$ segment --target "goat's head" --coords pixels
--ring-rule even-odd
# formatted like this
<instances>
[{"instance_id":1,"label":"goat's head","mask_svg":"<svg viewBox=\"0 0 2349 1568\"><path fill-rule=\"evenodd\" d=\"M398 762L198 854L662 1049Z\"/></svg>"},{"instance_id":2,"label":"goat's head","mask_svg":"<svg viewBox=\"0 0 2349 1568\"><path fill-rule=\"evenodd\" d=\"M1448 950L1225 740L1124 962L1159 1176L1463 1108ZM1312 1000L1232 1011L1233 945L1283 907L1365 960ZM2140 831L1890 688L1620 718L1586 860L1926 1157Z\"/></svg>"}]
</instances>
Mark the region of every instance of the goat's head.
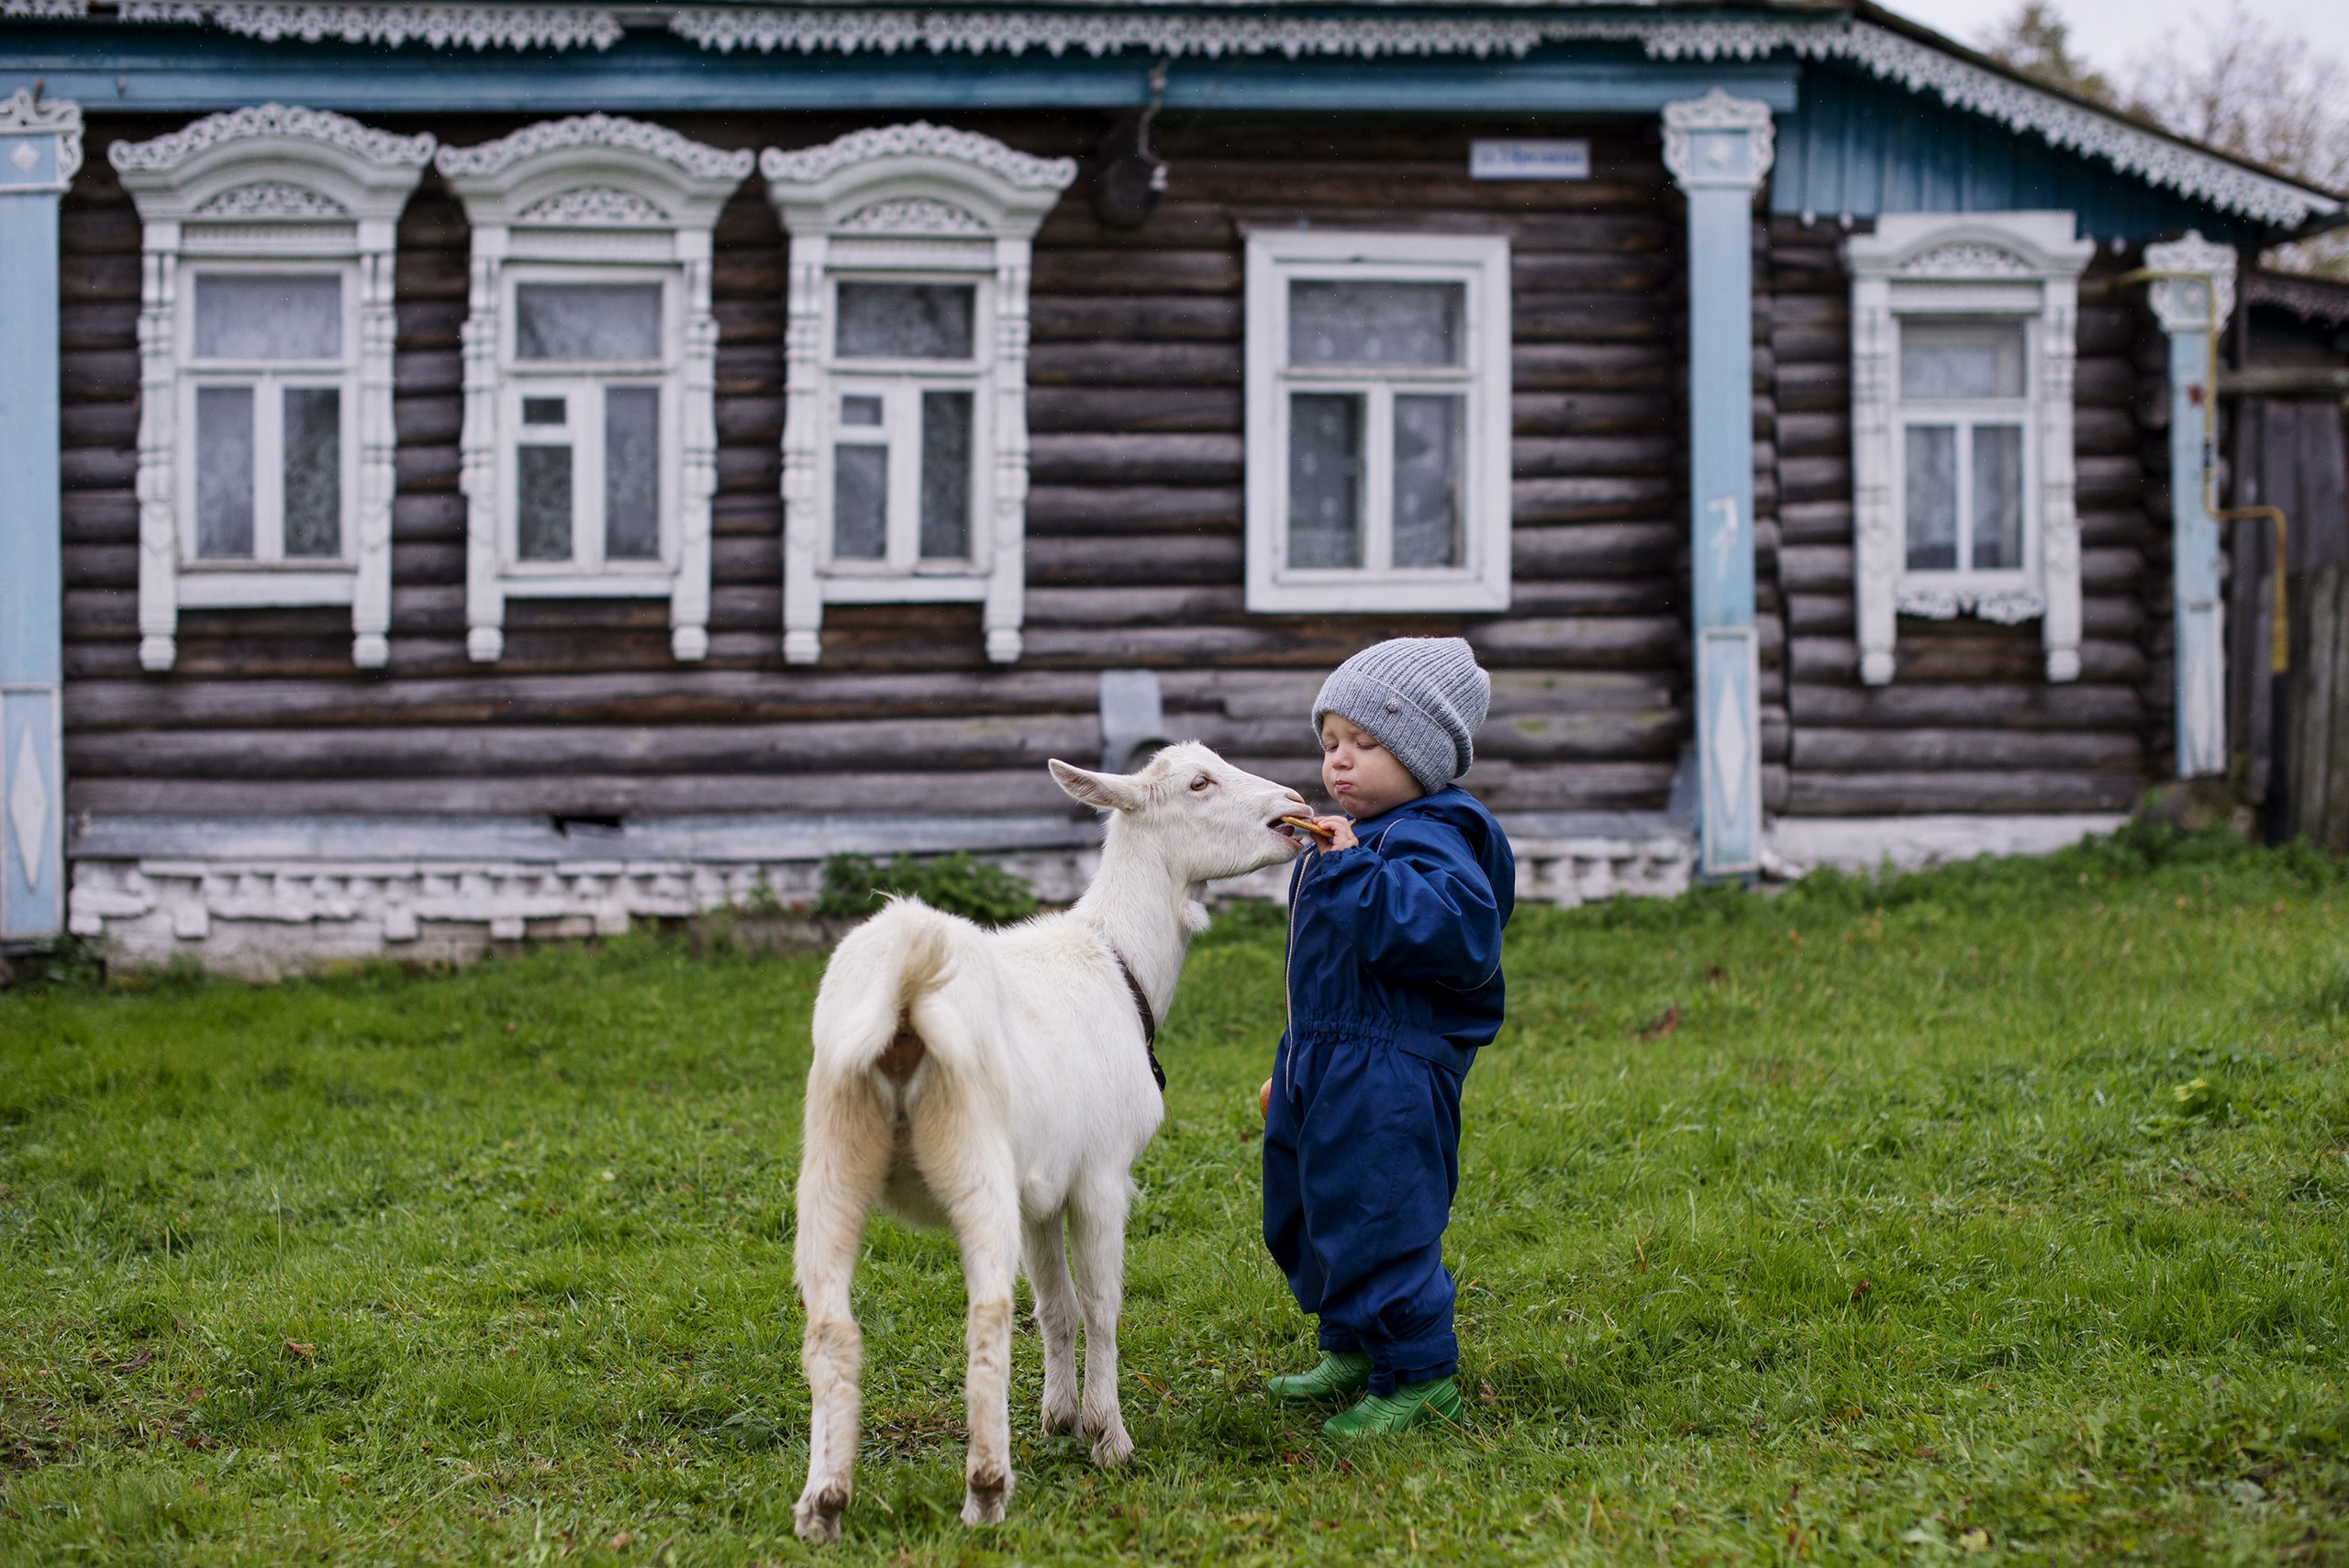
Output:
<instances>
[{"instance_id":1,"label":"goat's head","mask_svg":"<svg viewBox=\"0 0 2349 1568\"><path fill-rule=\"evenodd\" d=\"M1308 815L1308 804L1295 790L1238 769L1203 744L1188 742L1163 748L1137 773L1120 775L1090 772L1054 759L1048 764L1058 784L1076 801L1115 813L1120 834L1144 834L1182 881L1196 884L1241 874L1295 858L1301 846L1279 820L1285 815Z\"/></svg>"}]
</instances>

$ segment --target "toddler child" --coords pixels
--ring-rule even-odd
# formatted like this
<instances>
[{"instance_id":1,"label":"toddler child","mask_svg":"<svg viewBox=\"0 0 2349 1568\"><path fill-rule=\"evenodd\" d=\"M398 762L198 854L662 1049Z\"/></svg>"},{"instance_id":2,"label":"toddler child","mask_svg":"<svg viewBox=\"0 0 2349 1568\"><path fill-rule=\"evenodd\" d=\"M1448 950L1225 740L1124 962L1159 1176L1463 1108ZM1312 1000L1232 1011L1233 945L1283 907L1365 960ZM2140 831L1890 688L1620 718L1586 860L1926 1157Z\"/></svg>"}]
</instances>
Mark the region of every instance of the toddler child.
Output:
<instances>
[{"instance_id":1,"label":"toddler child","mask_svg":"<svg viewBox=\"0 0 2349 1568\"><path fill-rule=\"evenodd\" d=\"M1264 1151L1264 1238L1301 1308L1319 1317L1319 1365L1268 1381L1268 1395L1281 1405L1357 1398L1322 1428L1333 1439L1394 1430L1459 1416L1453 1282L1442 1262L1441 1241L1457 1184L1461 1080L1504 1016L1500 934L1513 909L1514 856L1497 820L1453 780L1471 765L1473 736L1487 713L1490 682L1462 639L1388 639L1348 659L1322 685L1311 716L1323 751L1322 782L1345 815L1319 818L1330 841L1300 857L1291 875L1286 974L1288 1018L1269 1089Z\"/></svg>"}]
</instances>

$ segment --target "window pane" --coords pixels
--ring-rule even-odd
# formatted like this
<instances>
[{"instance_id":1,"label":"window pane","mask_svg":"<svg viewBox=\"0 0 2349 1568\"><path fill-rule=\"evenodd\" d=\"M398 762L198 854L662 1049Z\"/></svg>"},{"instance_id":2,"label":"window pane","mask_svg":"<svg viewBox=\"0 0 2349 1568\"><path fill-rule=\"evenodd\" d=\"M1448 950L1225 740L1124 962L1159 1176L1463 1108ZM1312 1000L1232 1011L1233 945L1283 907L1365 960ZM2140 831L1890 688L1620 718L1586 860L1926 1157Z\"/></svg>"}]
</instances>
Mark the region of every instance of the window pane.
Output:
<instances>
[{"instance_id":1,"label":"window pane","mask_svg":"<svg viewBox=\"0 0 2349 1568\"><path fill-rule=\"evenodd\" d=\"M1450 366L1463 363L1464 285L1457 284L1364 283L1299 280L1290 284L1289 350L1292 364L1372 364Z\"/></svg>"},{"instance_id":2,"label":"window pane","mask_svg":"<svg viewBox=\"0 0 2349 1568\"><path fill-rule=\"evenodd\" d=\"M970 556L972 471L973 395L965 392L925 392L922 395L922 472L918 554L924 559L966 559Z\"/></svg>"},{"instance_id":3,"label":"window pane","mask_svg":"<svg viewBox=\"0 0 2349 1568\"><path fill-rule=\"evenodd\" d=\"M1360 395L1299 395L1291 397L1288 565L1298 568L1350 568L1362 566L1363 444L1364 400Z\"/></svg>"},{"instance_id":4,"label":"window pane","mask_svg":"<svg viewBox=\"0 0 2349 1568\"><path fill-rule=\"evenodd\" d=\"M876 428L883 424L883 400L879 395L848 395L841 398L841 422L844 427Z\"/></svg>"},{"instance_id":5,"label":"window pane","mask_svg":"<svg viewBox=\"0 0 2349 1568\"><path fill-rule=\"evenodd\" d=\"M1453 566L1461 563L1460 488L1464 400L1457 396L1397 395L1394 400L1394 454L1392 562L1397 567Z\"/></svg>"},{"instance_id":6,"label":"window pane","mask_svg":"<svg viewBox=\"0 0 2349 1568\"><path fill-rule=\"evenodd\" d=\"M340 554L341 500L340 391L333 388L288 388L284 392L283 415L284 551L288 558L335 558Z\"/></svg>"},{"instance_id":7,"label":"window pane","mask_svg":"<svg viewBox=\"0 0 2349 1568\"><path fill-rule=\"evenodd\" d=\"M200 387L196 393L195 473L196 489L196 553L200 558L249 559L253 555L254 425L254 393L250 387Z\"/></svg>"},{"instance_id":8,"label":"window pane","mask_svg":"<svg viewBox=\"0 0 2349 1568\"><path fill-rule=\"evenodd\" d=\"M2021 568L2023 498L2022 428L2016 426L1978 426L1972 432L1972 567L1978 570L2009 570Z\"/></svg>"},{"instance_id":9,"label":"window pane","mask_svg":"<svg viewBox=\"0 0 2349 1568\"><path fill-rule=\"evenodd\" d=\"M1909 317L1900 324L1900 367L1901 396L1911 399L1972 399L2023 396L2025 389L2024 327L2021 321L1932 321Z\"/></svg>"},{"instance_id":10,"label":"window pane","mask_svg":"<svg viewBox=\"0 0 2349 1568\"><path fill-rule=\"evenodd\" d=\"M573 558L573 450L568 446L525 446L518 449L518 542L520 560L536 562L570 562Z\"/></svg>"},{"instance_id":11,"label":"window pane","mask_svg":"<svg viewBox=\"0 0 2349 1568\"><path fill-rule=\"evenodd\" d=\"M1912 570L1955 570L1956 562L1956 429L1948 426L1909 426L1905 432L1905 511L1908 567Z\"/></svg>"},{"instance_id":12,"label":"window pane","mask_svg":"<svg viewBox=\"0 0 2349 1568\"><path fill-rule=\"evenodd\" d=\"M973 358L974 289L965 284L893 284L843 282L838 285L837 356L843 358L897 358L964 361Z\"/></svg>"},{"instance_id":13,"label":"window pane","mask_svg":"<svg viewBox=\"0 0 2349 1568\"><path fill-rule=\"evenodd\" d=\"M559 426L567 423L566 399L562 397L526 397L522 403L522 418L525 425Z\"/></svg>"},{"instance_id":14,"label":"window pane","mask_svg":"<svg viewBox=\"0 0 2349 1568\"><path fill-rule=\"evenodd\" d=\"M662 289L658 284L522 284L516 287L516 353L518 360L536 361L652 361L661 359Z\"/></svg>"},{"instance_id":15,"label":"window pane","mask_svg":"<svg viewBox=\"0 0 2349 1568\"><path fill-rule=\"evenodd\" d=\"M887 538L887 450L885 446L840 444L834 448L834 555L839 560L885 560Z\"/></svg>"},{"instance_id":16,"label":"window pane","mask_svg":"<svg viewBox=\"0 0 2349 1568\"><path fill-rule=\"evenodd\" d=\"M609 560L653 560L659 557L659 389L648 387L613 387L605 392L606 555Z\"/></svg>"},{"instance_id":17,"label":"window pane","mask_svg":"<svg viewBox=\"0 0 2349 1568\"><path fill-rule=\"evenodd\" d=\"M340 359L342 350L341 279L332 274L263 275L200 273L195 281L195 353L197 358L250 361L310 361Z\"/></svg>"}]
</instances>

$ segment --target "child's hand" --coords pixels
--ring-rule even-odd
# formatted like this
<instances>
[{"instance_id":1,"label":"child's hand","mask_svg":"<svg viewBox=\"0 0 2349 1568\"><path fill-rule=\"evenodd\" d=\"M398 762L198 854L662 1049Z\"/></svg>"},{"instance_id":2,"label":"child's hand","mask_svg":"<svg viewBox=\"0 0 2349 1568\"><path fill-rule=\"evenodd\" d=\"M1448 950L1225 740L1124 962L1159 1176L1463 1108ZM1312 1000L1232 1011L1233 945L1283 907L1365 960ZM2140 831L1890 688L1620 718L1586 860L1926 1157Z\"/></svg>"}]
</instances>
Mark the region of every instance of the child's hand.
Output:
<instances>
[{"instance_id":1,"label":"child's hand","mask_svg":"<svg viewBox=\"0 0 2349 1568\"><path fill-rule=\"evenodd\" d=\"M1273 1080L1268 1078L1260 1088L1260 1114L1268 1118L1269 1112L1269 1100L1273 1086Z\"/></svg>"},{"instance_id":2,"label":"child's hand","mask_svg":"<svg viewBox=\"0 0 2349 1568\"><path fill-rule=\"evenodd\" d=\"M1359 841L1353 831L1350 818L1337 815L1316 817L1316 822L1330 832L1329 840L1318 847L1331 851L1344 850L1356 847Z\"/></svg>"}]
</instances>

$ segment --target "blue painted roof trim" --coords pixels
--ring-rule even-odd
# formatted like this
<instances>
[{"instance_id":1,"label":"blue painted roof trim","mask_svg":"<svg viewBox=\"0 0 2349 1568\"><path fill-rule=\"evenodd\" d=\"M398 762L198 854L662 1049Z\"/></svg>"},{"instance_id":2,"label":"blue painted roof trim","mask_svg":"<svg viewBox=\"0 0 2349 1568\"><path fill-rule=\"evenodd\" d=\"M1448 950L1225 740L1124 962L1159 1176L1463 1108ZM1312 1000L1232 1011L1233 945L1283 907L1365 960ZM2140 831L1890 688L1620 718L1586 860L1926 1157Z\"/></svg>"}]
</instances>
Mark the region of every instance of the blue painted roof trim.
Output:
<instances>
[{"instance_id":1,"label":"blue painted roof trim","mask_svg":"<svg viewBox=\"0 0 2349 1568\"><path fill-rule=\"evenodd\" d=\"M273 100L353 114L499 111L533 113L767 110L940 110L1125 106L1146 101L1149 57L712 53L673 35L633 31L607 50L461 51L326 43L272 43L181 28L44 23L0 30L0 95L43 79L49 95L78 99L88 112L209 112ZM1245 111L1438 112L1449 115L1655 114L1664 103L1718 88L1766 102L1780 115L1795 110L1799 69L1793 61L1656 61L1630 43L1546 47L1521 58L1241 59L1183 61L1170 75L1168 107Z\"/></svg>"},{"instance_id":2,"label":"blue painted roof trim","mask_svg":"<svg viewBox=\"0 0 2349 1568\"><path fill-rule=\"evenodd\" d=\"M2232 244L2258 244L2266 231L2256 223L2163 189L1921 94L1909 92L1847 68L1814 61L1804 66L1798 109L1781 119L1769 197L1775 214L1873 218L1885 213L2066 209L2077 214L2082 237L2143 242L2198 227L2208 238Z\"/></svg>"}]
</instances>

